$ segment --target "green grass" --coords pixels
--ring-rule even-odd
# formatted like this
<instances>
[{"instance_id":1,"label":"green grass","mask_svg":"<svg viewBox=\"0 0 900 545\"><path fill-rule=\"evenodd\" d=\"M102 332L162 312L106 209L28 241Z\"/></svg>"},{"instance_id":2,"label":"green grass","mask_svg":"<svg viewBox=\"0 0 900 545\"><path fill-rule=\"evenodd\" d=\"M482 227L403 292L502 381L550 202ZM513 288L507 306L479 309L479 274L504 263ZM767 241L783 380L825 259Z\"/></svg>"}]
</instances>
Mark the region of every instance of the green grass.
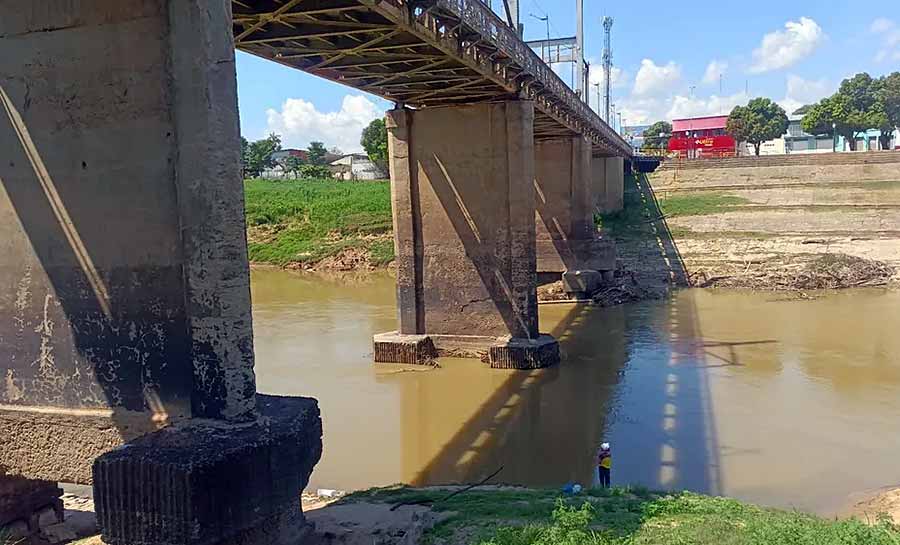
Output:
<instances>
[{"instance_id":1,"label":"green grass","mask_svg":"<svg viewBox=\"0 0 900 545\"><path fill-rule=\"evenodd\" d=\"M660 210L668 218L681 216L704 215L727 211L732 207L750 202L745 198L717 193L698 193L679 194L671 195L664 199L659 199Z\"/></svg>"},{"instance_id":2,"label":"green grass","mask_svg":"<svg viewBox=\"0 0 900 545\"><path fill-rule=\"evenodd\" d=\"M557 489L513 489L473 490L434 505L435 510L450 513L450 517L432 529L426 536L427 543L469 543L485 545L717 545L900 545L900 529L883 520L870 526L858 520L827 520L803 513L763 508L726 498L709 497L688 492L670 493L649 491L642 488L595 489L576 496L561 497ZM392 503L438 500L446 496L448 491L399 488L363 491L349 496L345 501L374 501Z\"/></svg>"},{"instance_id":3,"label":"green grass","mask_svg":"<svg viewBox=\"0 0 900 545\"><path fill-rule=\"evenodd\" d=\"M390 196L390 185L388 181L366 181L302 180L284 181L246 180L245 185L246 215L249 232L249 252L251 261L283 266L291 264L312 264L348 249L360 249L368 252L370 263L377 265L386 264L393 260L393 243L389 235L392 228Z\"/></svg>"}]
</instances>

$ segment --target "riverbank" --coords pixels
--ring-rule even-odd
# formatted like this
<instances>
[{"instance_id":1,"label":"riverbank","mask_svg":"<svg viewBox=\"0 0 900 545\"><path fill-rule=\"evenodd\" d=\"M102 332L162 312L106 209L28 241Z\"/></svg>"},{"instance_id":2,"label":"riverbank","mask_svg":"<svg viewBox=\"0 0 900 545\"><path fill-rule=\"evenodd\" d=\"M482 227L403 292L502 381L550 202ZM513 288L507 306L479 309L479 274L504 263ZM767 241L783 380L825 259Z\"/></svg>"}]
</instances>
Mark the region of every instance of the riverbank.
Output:
<instances>
[{"instance_id":1,"label":"riverbank","mask_svg":"<svg viewBox=\"0 0 900 545\"><path fill-rule=\"evenodd\" d=\"M301 270L344 271L372 270L386 266L394 260L389 181L288 180L284 181L246 180L245 187L248 248L251 262Z\"/></svg>"},{"instance_id":2,"label":"riverbank","mask_svg":"<svg viewBox=\"0 0 900 545\"><path fill-rule=\"evenodd\" d=\"M818 545L895 545L900 539L900 529L877 511L858 512L842 519L826 519L799 512L764 508L728 498L707 496L688 492L658 492L636 487L585 490L575 494L563 494L560 490L502 486L482 486L467 491L458 486L413 488L398 486L356 492L340 498L303 495L303 511L314 529L306 542L310 545L463 545L667 545L671 543L753 545L808 543ZM70 535L80 538L73 545L104 545L96 534L92 500L66 495L66 516L73 519Z\"/></svg>"},{"instance_id":3,"label":"riverbank","mask_svg":"<svg viewBox=\"0 0 900 545\"><path fill-rule=\"evenodd\" d=\"M818 167L794 166L787 178L782 167L672 170L651 176L627 176L623 212L597 217L597 225L616 240L619 267L613 282L592 295L595 303L604 306L664 296L674 287L698 286L803 292L813 290L896 285L900 266L900 195L900 182L883 179L900 175L900 164L831 167L825 175ZM328 272L367 271L388 267L394 259L389 181L350 182L329 180L268 181L248 180L245 185L250 261L291 269ZM539 289L540 301L566 300L560 282Z\"/></svg>"},{"instance_id":4,"label":"riverbank","mask_svg":"<svg viewBox=\"0 0 900 545\"><path fill-rule=\"evenodd\" d=\"M866 163L866 157L848 154L834 158L805 158L803 164L772 158L739 167L725 160L668 165L632 187L633 201L655 200L658 204L657 224L662 236L670 238L691 286L795 291L896 285L900 266L900 154L880 154L878 163Z\"/></svg>"}]
</instances>

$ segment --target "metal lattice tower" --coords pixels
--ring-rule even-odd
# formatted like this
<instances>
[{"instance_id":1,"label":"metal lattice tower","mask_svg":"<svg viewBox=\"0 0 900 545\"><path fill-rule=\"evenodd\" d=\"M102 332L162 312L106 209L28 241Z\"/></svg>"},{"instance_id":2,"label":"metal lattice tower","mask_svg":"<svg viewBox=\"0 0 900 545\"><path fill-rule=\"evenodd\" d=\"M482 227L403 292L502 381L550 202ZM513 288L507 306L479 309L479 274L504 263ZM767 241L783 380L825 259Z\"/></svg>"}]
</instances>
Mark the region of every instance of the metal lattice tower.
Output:
<instances>
[{"instance_id":1,"label":"metal lattice tower","mask_svg":"<svg viewBox=\"0 0 900 545\"><path fill-rule=\"evenodd\" d=\"M611 29L613 25L613 17L606 16L602 18L602 23L604 30L604 48L602 57L604 76L604 110L605 114L604 119L608 124L610 121L611 85L612 52L611 47Z\"/></svg>"}]
</instances>

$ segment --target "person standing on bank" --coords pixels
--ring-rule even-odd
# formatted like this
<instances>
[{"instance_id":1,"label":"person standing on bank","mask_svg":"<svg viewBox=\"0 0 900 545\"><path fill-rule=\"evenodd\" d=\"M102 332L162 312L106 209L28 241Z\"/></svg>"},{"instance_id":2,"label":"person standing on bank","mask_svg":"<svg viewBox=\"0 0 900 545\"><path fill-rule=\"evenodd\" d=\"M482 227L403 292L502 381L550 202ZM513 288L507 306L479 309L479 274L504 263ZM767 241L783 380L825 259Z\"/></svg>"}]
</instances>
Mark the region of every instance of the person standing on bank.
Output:
<instances>
[{"instance_id":1,"label":"person standing on bank","mask_svg":"<svg viewBox=\"0 0 900 545\"><path fill-rule=\"evenodd\" d=\"M598 455L598 461L597 459L600 484L602 488L610 488L611 460L611 451L609 443L602 443Z\"/></svg>"}]
</instances>

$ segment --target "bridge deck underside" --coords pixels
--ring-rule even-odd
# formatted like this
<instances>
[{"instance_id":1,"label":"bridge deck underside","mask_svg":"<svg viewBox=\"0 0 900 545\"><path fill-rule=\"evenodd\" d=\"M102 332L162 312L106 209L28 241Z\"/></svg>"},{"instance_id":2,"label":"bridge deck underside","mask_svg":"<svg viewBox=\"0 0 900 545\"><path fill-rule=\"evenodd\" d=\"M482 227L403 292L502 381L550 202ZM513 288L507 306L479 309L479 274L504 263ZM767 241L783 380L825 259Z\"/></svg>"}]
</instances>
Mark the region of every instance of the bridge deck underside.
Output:
<instances>
[{"instance_id":1,"label":"bridge deck underside","mask_svg":"<svg viewBox=\"0 0 900 545\"><path fill-rule=\"evenodd\" d=\"M523 42L503 34L509 29L477 0L428 0L421 2L397 0L232 0L235 43L238 49L415 108L422 108L507 100L519 97L536 100L535 138L546 139L583 134L593 141L596 153L631 156L631 148L574 95L554 74L548 77L546 65L529 65L531 51L522 52Z\"/></svg>"}]
</instances>

